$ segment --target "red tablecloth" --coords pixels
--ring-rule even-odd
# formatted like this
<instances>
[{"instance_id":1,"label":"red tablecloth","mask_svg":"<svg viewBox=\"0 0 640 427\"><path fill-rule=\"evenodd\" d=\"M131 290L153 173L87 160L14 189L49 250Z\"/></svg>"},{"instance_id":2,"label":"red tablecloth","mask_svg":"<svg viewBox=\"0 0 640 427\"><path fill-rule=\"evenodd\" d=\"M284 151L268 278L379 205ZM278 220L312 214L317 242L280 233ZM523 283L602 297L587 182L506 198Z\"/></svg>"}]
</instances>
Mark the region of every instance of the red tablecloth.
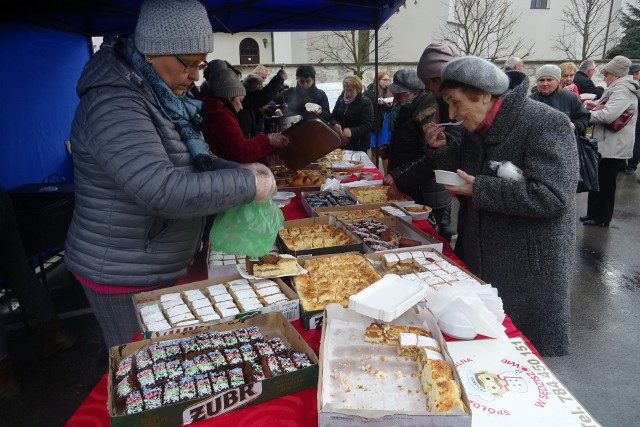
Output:
<instances>
[{"instance_id":1,"label":"red tablecloth","mask_svg":"<svg viewBox=\"0 0 640 427\"><path fill-rule=\"evenodd\" d=\"M194 424L198 426L231 426L236 425L245 427L258 426L281 427L306 426L317 426L317 386L302 391ZM110 421L106 405L107 399L107 372L105 374L65 425L70 426L110 426ZM186 283L207 279L206 250L201 250L188 275L179 282ZM443 254L465 268L464 264L456 257L449 243L439 235L428 222L423 220L412 222L415 226L443 242ZM313 350L319 355L320 338L321 330L304 330L301 322L298 320L291 323ZM282 208L284 216L288 220L308 217L300 202L300 196L296 195L288 205ZM522 336L521 332L514 326L508 316L503 323L509 337ZM535 351L528 339L523 336L528 345Z\"/></svg>"}]
</instances>

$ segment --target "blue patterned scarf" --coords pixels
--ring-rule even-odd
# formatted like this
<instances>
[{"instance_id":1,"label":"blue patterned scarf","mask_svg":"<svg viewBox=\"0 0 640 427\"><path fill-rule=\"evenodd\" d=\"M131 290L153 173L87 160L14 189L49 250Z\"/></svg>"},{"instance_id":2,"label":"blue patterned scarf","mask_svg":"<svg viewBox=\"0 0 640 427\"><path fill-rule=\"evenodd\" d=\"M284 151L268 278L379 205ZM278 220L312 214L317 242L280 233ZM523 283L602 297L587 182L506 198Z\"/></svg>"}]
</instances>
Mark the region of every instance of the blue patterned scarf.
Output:
<instances>
[{"instance_id":1,"label":"blue patterned scarf","mask_svg":"<svg viewBox=\"0 0 640 427\"><path fill-rule=\"evenodd\" d=\"M390 112L389 113L389 121L388 119L389 127L389 133L393 133L398 116L402 108L409 105L414 101L415 97L413 98L408 100L400 104L394 104Z\"/></svg>"},{"instance_id":2,"label":"blue patterned scarf","mask_svg":"<svg viewBox=\"0 0 640 427\"><path fill-rule=\"evenodd\" d=\"M144 58L135 46L133 35L128 40L125 51L135 66L141 71L159 102L161 109L166 116L176 127L182 139L187 146L199 170L212 170L212 163L213 157L199 129L204 119L199 113L202 107L201 101L188 97L186 93L181 96L175 95L167 85L162 81L153 68Z\"/></svg>"}]
</instances>

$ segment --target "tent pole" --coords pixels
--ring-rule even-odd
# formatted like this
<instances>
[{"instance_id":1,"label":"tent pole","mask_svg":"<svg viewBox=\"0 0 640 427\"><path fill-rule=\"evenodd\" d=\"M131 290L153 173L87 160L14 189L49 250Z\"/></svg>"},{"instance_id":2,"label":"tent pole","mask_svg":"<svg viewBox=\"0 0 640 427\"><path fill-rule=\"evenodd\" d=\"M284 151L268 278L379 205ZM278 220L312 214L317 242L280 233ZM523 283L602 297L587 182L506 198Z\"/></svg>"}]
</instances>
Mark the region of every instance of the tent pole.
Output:
<instances>
[{"instance_id":1,"label":"tent pole","mask_svg":"<svg viewBox=\"0 0 640 427\"><path fill-rule=\"evenodd\" d=\"M374 53L374 58L375 62L374 67L374 92L375 96L374 111L374 125L378 123L379 117L379 110L378 106L377 101L380 95L378 92L379 85L377 79L379 70L378 63L378 31L377 27L374 31L374 42L375 46ZM379 164L379 133L374 127L375 151L375 167L378 168Z\"/></svg>"}]
</instances>

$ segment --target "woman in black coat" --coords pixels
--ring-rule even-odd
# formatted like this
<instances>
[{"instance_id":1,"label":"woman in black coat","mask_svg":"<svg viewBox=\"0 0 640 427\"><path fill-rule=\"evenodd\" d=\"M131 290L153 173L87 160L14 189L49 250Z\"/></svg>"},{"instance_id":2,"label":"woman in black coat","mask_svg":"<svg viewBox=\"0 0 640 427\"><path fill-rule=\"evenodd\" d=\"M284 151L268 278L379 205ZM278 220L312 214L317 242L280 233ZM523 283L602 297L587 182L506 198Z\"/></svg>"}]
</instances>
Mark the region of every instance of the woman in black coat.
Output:
<instances>
[{"instance_id":1,"label":"woman in black coat","mask_svg":"<svg viewBox=\"0 0 640 427\"><path fill-rule=\"evenodd\" d=\"M342 134L344 140L348 140L344 147L348 150L367 152L370 146L370 139L369 135L373 126L373 107L370 100L362 93L362 83L359 77L353 75L343 78L343 92L337 100L332 113L332 118L330 123L336 131Z\"/></svg>"}]
</instances>

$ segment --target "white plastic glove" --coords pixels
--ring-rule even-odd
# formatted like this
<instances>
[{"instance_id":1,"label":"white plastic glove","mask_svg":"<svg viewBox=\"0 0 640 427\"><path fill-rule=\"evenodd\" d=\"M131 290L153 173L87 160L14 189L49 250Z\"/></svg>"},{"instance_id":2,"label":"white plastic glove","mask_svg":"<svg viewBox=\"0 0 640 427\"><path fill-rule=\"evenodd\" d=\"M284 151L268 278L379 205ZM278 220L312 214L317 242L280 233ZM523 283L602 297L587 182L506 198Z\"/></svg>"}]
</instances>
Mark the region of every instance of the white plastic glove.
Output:
<instances>
[{"instance_id":1,"label":"white plastic glove","mask_svg":"<svg viewBox=\"0 0 640 427\"><path fill-rule=\"evenodd\" d=\"M254 162L254 163L241 164L240 166L246 169L248 169L252 171L257 174L271 174L271 170L266 166L263 164L258 162Z\"/></svg>"},{"instance_id":2,"label":"white plastic glove","mask_svg":"<svg viewBox=\"0 0 640 427\"><path fill-rule=\"evenodd\" d=\"M251 166L251 170L254 172L256 180L256 191L255 200L265 200L270 198L277 193L277 186L274 175L268 167L260 163L253 163L245 166Z\"/></svg>"}]
</instances>

